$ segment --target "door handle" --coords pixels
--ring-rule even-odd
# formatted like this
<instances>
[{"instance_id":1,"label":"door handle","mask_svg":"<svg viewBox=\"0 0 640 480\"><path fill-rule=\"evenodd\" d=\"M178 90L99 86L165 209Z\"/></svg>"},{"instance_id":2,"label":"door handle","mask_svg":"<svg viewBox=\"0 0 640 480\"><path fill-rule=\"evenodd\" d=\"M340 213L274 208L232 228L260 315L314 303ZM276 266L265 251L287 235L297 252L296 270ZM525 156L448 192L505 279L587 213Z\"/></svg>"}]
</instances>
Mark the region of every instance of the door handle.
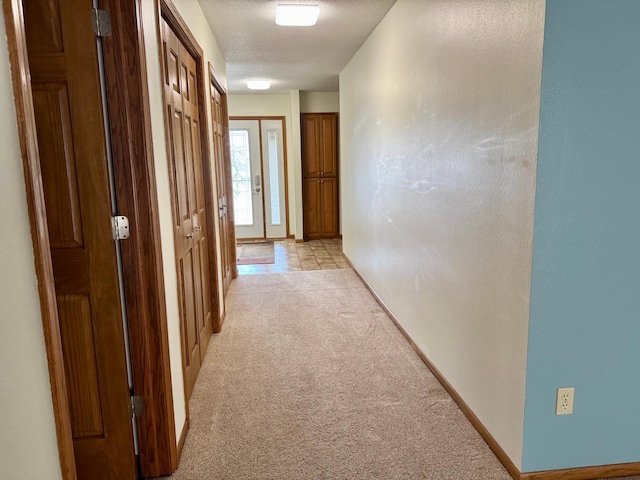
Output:
<instances>
[{"instance_id":1,"label":"door handle","mask_svg":"<svg viewBox=\"0 0 640 480\"><path fill-rule=\"evenodd\" d=\"M186 234L185 237L188 239L192 239L194 235L193 233L188 233L190 234Z\"/></svg>"}]
</instances>

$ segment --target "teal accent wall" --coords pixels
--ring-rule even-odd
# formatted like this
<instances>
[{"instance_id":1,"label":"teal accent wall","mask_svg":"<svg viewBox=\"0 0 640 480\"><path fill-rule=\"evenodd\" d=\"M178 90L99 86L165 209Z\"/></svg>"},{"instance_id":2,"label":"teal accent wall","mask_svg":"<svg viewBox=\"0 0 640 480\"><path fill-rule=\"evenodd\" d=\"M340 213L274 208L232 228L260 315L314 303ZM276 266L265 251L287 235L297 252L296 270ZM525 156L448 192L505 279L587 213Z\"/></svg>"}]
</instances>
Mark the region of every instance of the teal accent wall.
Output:
<instances>
[{"instance_id":1,"label":"teal accent wall","mask_svg":"<svg viewBox=\"0 0 640 480\"><path fill-rule=\"evenodd\" d=\"M548 0L546 10L534 238L525 412L523 472L640 461L640 0ZM555 392L557 387L575 386L574 415L555 416Z\"/></svg>"}]
</instances>

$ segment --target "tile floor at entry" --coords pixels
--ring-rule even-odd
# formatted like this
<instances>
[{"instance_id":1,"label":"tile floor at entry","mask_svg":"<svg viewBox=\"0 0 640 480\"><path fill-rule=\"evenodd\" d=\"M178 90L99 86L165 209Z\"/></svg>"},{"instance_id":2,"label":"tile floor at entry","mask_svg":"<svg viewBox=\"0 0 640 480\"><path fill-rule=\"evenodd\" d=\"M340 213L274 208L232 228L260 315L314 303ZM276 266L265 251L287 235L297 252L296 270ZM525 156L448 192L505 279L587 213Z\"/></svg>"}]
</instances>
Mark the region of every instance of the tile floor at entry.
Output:
<instances>
[{"instance_id":1,"label":"tile floor at entry","mask_svg":"<svg viewBox=\"0 0 640 480\"><path fill-rule=\"evenodd\" d=\"M249 265L238 265L238 275L268 273L277 273L308 270L322 270L350 268L342 253L342 241L338 239L314 240L302 243L297 243L292 239L274 241L275 264Z\"/></svg>"}]
</instances>

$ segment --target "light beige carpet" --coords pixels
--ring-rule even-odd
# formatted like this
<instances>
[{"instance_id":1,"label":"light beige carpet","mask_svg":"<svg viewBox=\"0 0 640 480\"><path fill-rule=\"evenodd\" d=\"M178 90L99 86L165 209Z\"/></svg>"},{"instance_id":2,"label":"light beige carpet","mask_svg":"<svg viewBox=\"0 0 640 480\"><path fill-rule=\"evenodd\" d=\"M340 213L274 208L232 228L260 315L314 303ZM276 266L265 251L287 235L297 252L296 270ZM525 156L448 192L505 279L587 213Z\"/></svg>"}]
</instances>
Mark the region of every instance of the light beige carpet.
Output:
<instances>
[{"instance_id":1,"label":"light beige carpet","mask_svg":"<svg viewBox=\"0 0 640 480\"><path fill-rule=\"evenodd\" d=\"M252 479L294 480L299 479L471 479L475 480L510 479L508 473L351 270L329 270L241 276L233 282L227 300L227 316L221 334L213 336L190 402L191 425L177 472L170 478L175 480Z\"/></svg>"}]
</instances>

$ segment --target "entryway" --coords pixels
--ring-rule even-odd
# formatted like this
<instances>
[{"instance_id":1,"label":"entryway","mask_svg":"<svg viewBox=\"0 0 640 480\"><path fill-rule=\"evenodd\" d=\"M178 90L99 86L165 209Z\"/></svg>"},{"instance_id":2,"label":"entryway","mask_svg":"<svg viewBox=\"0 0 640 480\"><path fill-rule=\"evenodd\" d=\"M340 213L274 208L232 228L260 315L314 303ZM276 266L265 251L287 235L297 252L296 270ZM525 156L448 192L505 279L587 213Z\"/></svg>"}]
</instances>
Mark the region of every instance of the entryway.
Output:
<instances>
[{"instance_id":1,"label":"entryway","mask_svg":"<svg viewBox=\"0 0 640 480\"><path fill-rule=\"evenodd\" d=\"M231 155L232 183L236 238L240 241L245 240L279 239L286 238L288 233L286 157L284 147L285 131L283 118L262 117L248 118L232 117L229 122Z\"/></svg>"},{"instance_id":2,"label":"entryway","mask_svg":"<svg viewBox=\"0 0 640 480\"><path fill-rule=\"evenodd\" d=\"M238 264L238 275L273 273L293 272L298 271L321 270L349 269L349 265L342 253L342 241L338 239L332 239L314 240L302 243L297 243L292 239L273 241L273 261L269 263Z\"/></svg>"}]
</instances>

